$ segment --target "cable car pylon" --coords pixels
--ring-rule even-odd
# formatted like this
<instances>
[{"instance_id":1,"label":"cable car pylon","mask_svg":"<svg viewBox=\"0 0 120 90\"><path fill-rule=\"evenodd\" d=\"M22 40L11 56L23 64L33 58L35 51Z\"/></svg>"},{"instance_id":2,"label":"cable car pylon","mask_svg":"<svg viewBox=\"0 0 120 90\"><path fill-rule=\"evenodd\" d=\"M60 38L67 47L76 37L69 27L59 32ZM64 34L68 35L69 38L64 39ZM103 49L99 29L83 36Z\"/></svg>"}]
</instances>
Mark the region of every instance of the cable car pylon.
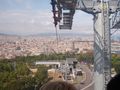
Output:
<instances>
[{"instance_id":1,"label":"cable car pylon","mask_svg":"<svg viewBox=\"0 0 120 90\"><path fill-rule=\"evenodd\" d=\"M94 36L94 83L94 90L106 90L106 86L109 81L111 78L111 62L110 64L111 56L111 33L110 29L111 27L114 28L118 26L119 26L120 22L120 17L117 22L117 20L115 16L116 22L114 25L115 26L110 26L110 16L117 12L120 12L120 0L51 0L51 1L56 3L52 3L53 10L54 15L54 17L56 12L54 9L56 5L56 7L58 11L57 19L55 16L54 19L55 26L58 22L63 24L58 27L61 29L71 29L72 27L72 20L76 9L77 10L81 10L89 14L93 15L94 19L93 18Z\"/></svg>"}]
</instances>

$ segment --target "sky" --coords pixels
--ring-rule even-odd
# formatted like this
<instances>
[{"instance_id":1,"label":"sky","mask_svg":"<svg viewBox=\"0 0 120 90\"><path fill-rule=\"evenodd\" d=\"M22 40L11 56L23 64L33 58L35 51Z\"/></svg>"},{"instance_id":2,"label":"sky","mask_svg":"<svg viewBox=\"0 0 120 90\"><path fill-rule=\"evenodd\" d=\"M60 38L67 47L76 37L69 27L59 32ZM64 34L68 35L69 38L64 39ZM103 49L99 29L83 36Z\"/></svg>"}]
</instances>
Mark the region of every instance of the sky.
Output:
<instances>
[{"instance_id":1,"label":"sky","mask_svg":"<svg viewBox=\"0 0 120 90\"><path fill-rule=\"evenodd\" d=\"M0 33L10 34L25 35L32 35L42 33L55 33L55 28L53 22L52 8L50 2L52 0L0 0ZM84 12L80 11L76 11L75 16L74 14L73 25L72 30L60 30L57 32L62 33L73 33L88 34L92 34L93 32L93 23L92 19L93 19L92 15L87 14Z\"/></svg>"}]
</instances>

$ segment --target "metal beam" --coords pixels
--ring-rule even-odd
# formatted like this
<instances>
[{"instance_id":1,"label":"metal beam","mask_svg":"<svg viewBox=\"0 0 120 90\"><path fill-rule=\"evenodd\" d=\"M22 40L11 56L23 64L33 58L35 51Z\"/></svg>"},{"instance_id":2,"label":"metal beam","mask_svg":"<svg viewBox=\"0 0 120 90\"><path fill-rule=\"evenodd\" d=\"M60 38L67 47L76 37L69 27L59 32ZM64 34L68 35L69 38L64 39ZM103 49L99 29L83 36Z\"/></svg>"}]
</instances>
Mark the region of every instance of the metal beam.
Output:
<instances>
[{"instance_id":1,"label":"metal beam","mask_svg":"<svg viewBox=\"0 0 120 90\"><path fill-rule=\"evenodd\" d=\"M69 7L71 5L70 3L66 3L67 0L57 0L63 2L61 3L64 9L63 10L67 9L70 10L81 10L85 12L93 15L94 17L94 79L95 83L94 86L94 90L106 90L106 86L109 81L111 77L111 69L110 65L111 55L111 48L110 31L110 14L112 14L116 12L119 8L119 0L77 0L75 6ZM75 1L73 0L69 0L70 1ZM74 14L73 12L72 17Z\"/></svg>"},{"instance_id":2,"label":"metal beam","mask_svg":"<svg viewBox=\"0 0 120 90\"><path fill-rule=\"evenodd\" d=\"M90 0L79 0L81 6L79 6L79 9L84 11L86 12L94 15L94 79L95 83L94 86L94 90L106 90L106 86L109 81L111 77L111 67L110 63L111 57L111 47L110 30L110 20L109 18L111 13L114 13L118 7L117 8L118 1L116 0L106 1L108 0L104 1L105 0L98 1L94 1L94 2Z\"/></svg>"}]
</instances>

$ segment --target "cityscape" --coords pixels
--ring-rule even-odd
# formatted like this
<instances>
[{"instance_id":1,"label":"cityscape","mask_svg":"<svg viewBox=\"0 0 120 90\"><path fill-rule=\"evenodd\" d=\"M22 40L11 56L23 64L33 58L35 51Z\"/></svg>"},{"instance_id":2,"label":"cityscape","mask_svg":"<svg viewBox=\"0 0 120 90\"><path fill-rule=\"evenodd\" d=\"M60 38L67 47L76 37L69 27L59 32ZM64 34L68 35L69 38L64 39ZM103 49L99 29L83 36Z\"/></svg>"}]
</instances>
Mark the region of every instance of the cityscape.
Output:
<instances>
[{"instance_id":1,"label":"cityscape","mask_svg":"<svg viewBox=\"0 0 120 90\"><path fill-rule=\"evenodd\" d=\"M46 37L36 36L25 36L27 37L23 36L24 37L20 36L14 36L10 35L12 36L6 35L0 35L0 56L1 60L3 57L3 59L5 58L9 59L14 58L17 56L31 56L43 54L57 53L61 53L72 52L74 47L76 50L77 48L77 53L84 52L82 53L89 51L89 50L93 50L93 43L91 39L89 38L84 39L79 37L80 36L76 37L72 37L74 38L68 37L63 37L59 39L59 41L57 41L55 36ZM56 43L58 42L58 44Z\"/></svg>"},{"instance_id":2,"label":"cityscape","mask_svg":"<svg viewBox=\"0 0 120 90\"><path fill-rule=\"evenodd\" d=\"M0 90L119 90L120 76L120 30L120 0L0 0Z\"/></svg>"},{"instance_id":3,"label":"cityscape","mask_svg":"<svg viewBox=\"0 0 120 90\"><path fill-rule=\"evenodd\" d=\"M62 37L57 41L55 36L24 36L5 35L0 35L0 58L3 59L10 59L14 58L18 56L31 56L43 54L60 53L72 52L81 53L85 53L89 51L93 51L93 47L94 43L93 42L93 38L91 37L82 37L84 38L77 36L76 37L64 36ZM119 51L120 49L120 42L117 40L116 40L112 41L112 43L111 48L113 53L120 53Z\"/></svg>"}]
</instances>

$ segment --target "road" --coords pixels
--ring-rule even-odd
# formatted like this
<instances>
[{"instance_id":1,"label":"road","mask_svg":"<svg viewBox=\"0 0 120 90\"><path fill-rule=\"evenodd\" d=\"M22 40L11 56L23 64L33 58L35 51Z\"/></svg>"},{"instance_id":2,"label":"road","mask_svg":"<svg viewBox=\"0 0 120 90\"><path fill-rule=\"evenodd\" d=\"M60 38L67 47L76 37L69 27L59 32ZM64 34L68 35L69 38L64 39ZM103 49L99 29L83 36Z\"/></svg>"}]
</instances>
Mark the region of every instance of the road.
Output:
<instances>
[{"instance_id":1,"label":"road","mask_svg":"<svg viewBox=\"0 0 120 90\"><path fill-rule=\"evenodd\" d=\"M93 80L93 75L91 71L87 66L88 65L82 64L81 67L84 72L86 72L84 74L85 78L81 81L84 83L79 82L81 83L75 85L77 89L78 90L94 90L93 85L94 85Z\"/></svg>"}]
</instances>

